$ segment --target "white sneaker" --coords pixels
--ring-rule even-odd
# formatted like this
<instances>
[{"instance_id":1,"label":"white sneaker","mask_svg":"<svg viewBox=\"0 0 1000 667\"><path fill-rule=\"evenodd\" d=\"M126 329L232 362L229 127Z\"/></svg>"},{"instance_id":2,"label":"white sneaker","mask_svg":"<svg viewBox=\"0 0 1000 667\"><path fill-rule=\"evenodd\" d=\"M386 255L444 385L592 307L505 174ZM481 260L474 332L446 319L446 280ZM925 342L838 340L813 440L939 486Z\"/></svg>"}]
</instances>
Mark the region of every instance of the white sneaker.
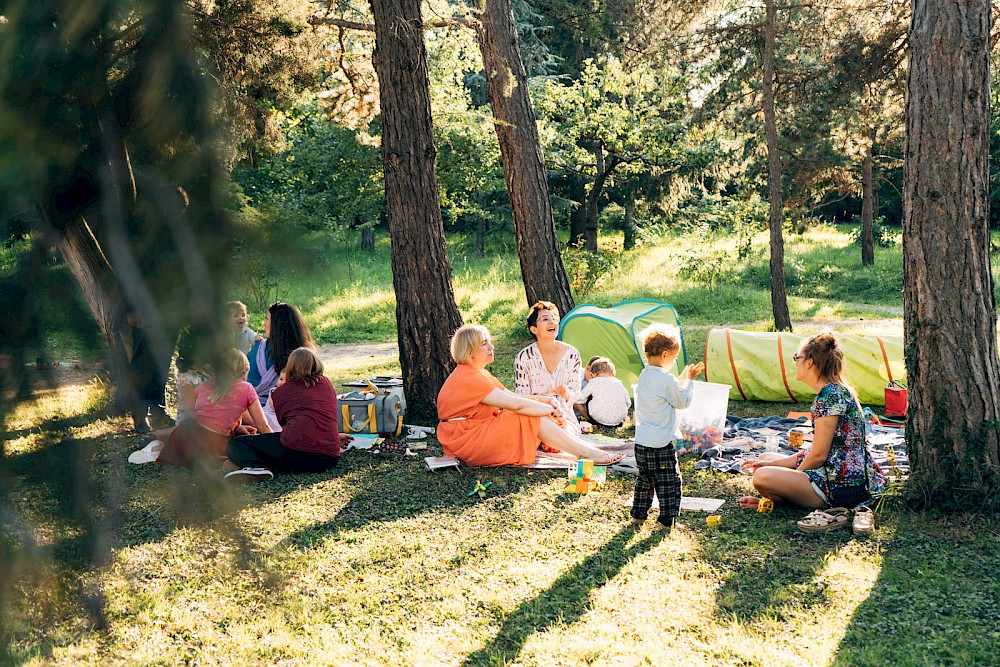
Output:
<instances>
[{"instance_id":1,"label":"white sneaker","mask_svg":"<svg viewBox=\"0 0 1000 667\"><path fill-rule=\"evenodd\" d=\"M259 468L245 467L245 468L227 473L223 478L233 482L242 483L256 483L272 479L274 475L271 470L264 468Z\"/></svg>"},{"instance_id":2,"label":"white sneaker","mask_svg":"<svg viewBox=\"0 0 1000 667\"><path fill-rule=\"evenodd\" d=\"M135 464L143 464L155 462L158 458L160 452L165 445L165 443L159 440L152 440L142 449L132 452L128 458L128 462Z\"/></svg>"}]
</instances>

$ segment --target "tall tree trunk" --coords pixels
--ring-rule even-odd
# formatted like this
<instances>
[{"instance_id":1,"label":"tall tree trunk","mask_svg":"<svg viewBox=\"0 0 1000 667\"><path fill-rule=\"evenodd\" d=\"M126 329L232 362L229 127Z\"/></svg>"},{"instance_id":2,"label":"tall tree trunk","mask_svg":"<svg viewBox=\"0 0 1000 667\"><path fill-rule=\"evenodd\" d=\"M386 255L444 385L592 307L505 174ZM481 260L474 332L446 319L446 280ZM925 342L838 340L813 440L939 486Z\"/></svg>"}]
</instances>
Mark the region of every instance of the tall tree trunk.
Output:
<instances>
[{"instance_id":1,"label":"tall tree trunk","mask_svg":"<svg viewBox=\"0 0 1000 667\"><path fill-rule=\"evenodd\" d=\"M374 227L367 225L361 228L361 250L367 252L373 252L375 249L375 238Z\"/></svg>"},{"instance_id":2,"label":"tall tree trunk","mask_svg":"<svg viewBox=\"0 0 1000 667\"><path fill-rule=\"evenodd\" d=\"M630 250L634 248L635 244L635 214L636 206L634 193L630 191L626 196L625 214L624 223L624 237L623 250Z\"/></svg>"},{"instance_id":3,"label":"tall tree trunk","mask_svg":"<svg viewBox=\"0 0 1000 667\"><path fill-rule=\"evenodd\" d=\"M924 499L970 507L995 500L1000 478L1000 366L996 341L996 314L989 254L989 182L988 159L990 116L989 48L991 9L989 0L955 0L947 3L930 0L914 0L910 33L903 205L904 309L906 362L909 388L906 440L911 459L912 485L928 493Z\"/></svg>"},{"instance_id":4,"label":"tall tree trunk","mask_svg":"<svg viewBox=\"0 0 1000 667\"><path fill-rule=\"evenodd\" d=\"M873 158L873 150L876 131L872 130L869 135L863 158L862 169L862 242L862 265L869 266L874 264L874 240L873 236L874 214Z\"/></svg>"},{"instance_id":5,"label":"tall tree trunk","mask_svg":"<svg viewBox=\"0 0 1000 667\"><path fill-rule=\"evenodd\" d=\"M480 216L477 221L476 230L476 239L475 243L476 257L481 259L485 257L486 221L484 217Z\"/></svg>"},{"instance_id":6,"label":"tall tree trunk","mask_svg":"<svg viewBox=\"0 0 1000 667\"><path fill-rule=\"evenodd\" d=\"M131 353L131 331L126 322L126 307L120 293L114 272L103 251L86 220L81 216L68 221L64 224L52 223L51 215L45 214L51 226L49 231L64 262L78 284L86 302L106 341L109 353L107 370L114 386L120 390L115 393L117 408L123 409L131 404L133 397L125 395L124 390L130 386L126 379L126 371Z\"/></svg>"},{"instance_id":7,"label":"tall tree trunk","mask_svg":"<svg viewBox=\"0 0 1000 667\"><path fill-rule=\"evenodd\" d=\"M437 393L454 365L450 356L450 338L463 321L455 301L446 249L435 168L436 152L433 140L426 51L419 0L370 0L375 24L376 46L373 59L380 86L380 100L382 116L382 155L389 226L391 235L391 255L401 367L410 411L418 418L434 418Z\"/></svg>"},{"instance_id":8,"label":"tall tree trunk","mask_svg":"<svg viewBox=\"0 0 1000 667\"><path fill-rule=\"evenodd\" d=\"M586 196L581 196L582 201L579 206L572 210L570 214L570 233L568 243L571 246L580 246L584 242L586 230L586 219L587 215Z\"/></svg>"},{"instance_id":9,"label":"tall tree trunk","mask_svg":"<svg viewBox=\"0 0 1000 667\"><path fill-rule=\"evenodd\" d=\"M782 168L780 155L778 151L778 138L774 94L774 70L776 29L776 9L774 0L765 0L766 16L764 32L764 46L762 62L763 78L763 107L768 158L770 253L771 298L775 329L779 331L792 331L788 308L784 272L784 251L782 221L782 199L781 188Z\"/></svg>"},{"instance_id":10,"label":"tall tree trunk","mask_svg":"<svg viewBox=\"0 0 1000 667\"><path fill-rule=\"evenodd\" d=\"M522 274L528 305L540 300L552 301L564 313L573 308L574 303L560 253L549 196L545 166L535 117L527 85L527 77L519 49L516 25L510 0L476 0L476 32L482 56L486 79L511 207Z\"/></svg>"}]
</instances>

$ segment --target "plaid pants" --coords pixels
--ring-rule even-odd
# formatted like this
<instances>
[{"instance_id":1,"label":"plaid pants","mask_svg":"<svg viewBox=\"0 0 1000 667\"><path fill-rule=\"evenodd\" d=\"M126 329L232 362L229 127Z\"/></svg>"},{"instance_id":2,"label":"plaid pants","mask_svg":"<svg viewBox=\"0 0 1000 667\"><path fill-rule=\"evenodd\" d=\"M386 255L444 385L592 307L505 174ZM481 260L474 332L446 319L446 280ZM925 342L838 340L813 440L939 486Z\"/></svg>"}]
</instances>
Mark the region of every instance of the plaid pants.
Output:
<instances>
[{"instance_id":1,"label":"plaid pants","mask_svg":"<svg viewBox=\"0 0 1000 667\"><path fill-rule=\"evenodd\" d=\"M635 444L635 454L638 470L633 505L630 514L634 519L646 520L655 493L660 505L659 523L670 526L679 513L682 491L682 481L673 442L662 448L653 448Z\"/></svg>"}]
</instances>

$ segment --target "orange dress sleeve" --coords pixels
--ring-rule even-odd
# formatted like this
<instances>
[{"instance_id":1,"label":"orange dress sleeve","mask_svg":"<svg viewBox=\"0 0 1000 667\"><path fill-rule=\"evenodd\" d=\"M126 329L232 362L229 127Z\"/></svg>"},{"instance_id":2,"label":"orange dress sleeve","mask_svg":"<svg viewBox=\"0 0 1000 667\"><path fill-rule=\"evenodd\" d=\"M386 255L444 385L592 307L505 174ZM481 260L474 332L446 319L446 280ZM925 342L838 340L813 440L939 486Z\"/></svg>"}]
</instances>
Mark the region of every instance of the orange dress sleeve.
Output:
<instances>
[{"instance_id":1,"label":"orange dress sleeve","mask_svg":"<svg viewBox=\"0 0 1000 667\"><path fill-rule=\"evenodd\" d=\"M505 388L502 383L485 370L480 371L467 364L459 364L443 385L438 396L437 406L440 422L437 433L445 453L454 455L469 466L527 465L533 462L539 442L538 434L540 418L527 416L483 404L482 400L494 389Z\"/></svg>"}]
</instances>

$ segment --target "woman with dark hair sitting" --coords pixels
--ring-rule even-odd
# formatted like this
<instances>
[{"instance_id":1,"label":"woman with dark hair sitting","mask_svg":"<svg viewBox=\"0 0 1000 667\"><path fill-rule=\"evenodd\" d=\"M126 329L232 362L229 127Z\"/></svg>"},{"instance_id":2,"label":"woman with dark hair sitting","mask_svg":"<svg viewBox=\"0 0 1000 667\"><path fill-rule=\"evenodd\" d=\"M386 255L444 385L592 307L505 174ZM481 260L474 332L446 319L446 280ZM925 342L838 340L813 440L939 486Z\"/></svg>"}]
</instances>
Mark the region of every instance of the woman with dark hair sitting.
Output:
<instances>
[{"instance_id":1,"label":"woman with dark hair sitting","mask_svg":"<svg viewBox=\"0 0 1000 667\"><path fill-rule=\"evenodd\" d=\"M299 311L294 306L276 301L268 309L264 325L264 340L256 342L248 355L251 367L247 380L254 386L263 409L265 417L273 430L278 430L279 425L268 402L269 393L277 386L278 376L284 368L291 353L302 346L316 351L309 329Z\"/></svg>"},{"instance_id":2,"label":"woman with dark hair sitting","mask_svg":"<svg viewBox=\"0 0 1000 667\"><path fill-rule=\"evenodd\" d=\"M583 370L579 353L575 347L557 339L559 329L560 315L557 305L547 301L539 301L532 306L527 319L527 329L536 341L519 352L515 359L515 390L517 394L546 400L553 399L557 402L563 429L577 437L581 432L581 427L572 406L579 401L583 376Z\"/></svg>"},{"instance_id":3,"label":"woman with dark hair sitting","mask_svg":"<svg viewBox=\"0 0 1000 667\"><path fill-rule=\"evenodd\" d=\"M811 411L814 433L812 446L790 456L764 455L744 465L753 472L753 485L761 495L776 502L784 501L810 508L833 508L813 513L798 524L801 529L808 532L833 528L847 524L848 511L884 489L886 478L869 453L865 443L865 421L857 397L841 376L843 365L843 352L833 333L821 333L808 338L794 357L797 378L817 392ZM742 508L757 508L760 498L745 496L738 501ZM862 532L870 532L870 512L863 511L868 517L868 529Z\"/></svg>"}]
</instances>

